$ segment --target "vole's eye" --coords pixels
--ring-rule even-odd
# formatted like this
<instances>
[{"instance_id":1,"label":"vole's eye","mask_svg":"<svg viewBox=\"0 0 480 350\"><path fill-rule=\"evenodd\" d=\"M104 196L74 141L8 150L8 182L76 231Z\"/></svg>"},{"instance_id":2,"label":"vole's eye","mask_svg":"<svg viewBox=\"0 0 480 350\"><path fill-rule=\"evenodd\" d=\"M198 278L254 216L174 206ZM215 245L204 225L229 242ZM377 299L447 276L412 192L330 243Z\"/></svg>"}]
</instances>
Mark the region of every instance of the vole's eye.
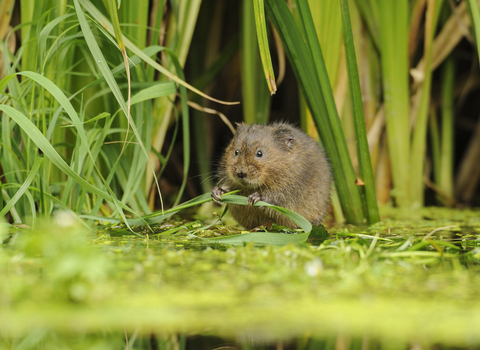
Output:
<instances>
[{"instance_id":1,"label":"vole's eye","mask_svg":"<svg viewBox=\"0 0 480 350\"><path fill-rule=\"evenodd\" d=\"M235 156L238 156L239 152L239 150L235 150Z\"/></svg>"},{"instance_id":2,"label":"vole's eye","mask_svg":"<svg viewBox=\"0 0 480 350\"><path fill-rule=\"evenodd\" d=\"M256 153L256 157L260 158L260 157L264 156L263 155L262 151L258 150Z\"/></svg>"}]
</instances>

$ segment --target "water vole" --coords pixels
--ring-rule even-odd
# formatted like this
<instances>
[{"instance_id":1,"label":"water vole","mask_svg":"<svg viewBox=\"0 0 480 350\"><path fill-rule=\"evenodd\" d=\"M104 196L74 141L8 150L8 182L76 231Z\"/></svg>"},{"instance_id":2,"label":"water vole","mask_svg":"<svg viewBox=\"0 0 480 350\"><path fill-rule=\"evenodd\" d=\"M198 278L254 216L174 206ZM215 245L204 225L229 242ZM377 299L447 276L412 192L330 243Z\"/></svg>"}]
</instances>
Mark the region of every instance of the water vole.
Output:
<instances>
[{"instance_id":1,"label":"water vole","mask_svg":"<svg viewBox=\"0 0 480 350\"><path fill-rule=\"evenodd\" d=\"M281 214L270 208L252 206L259 200L289 209L301 215L314 225L321 223L326 215L330 200L331 172L328 162L323 152L312 138L297 128L285 123L275 123L267 126L239 124L234 137L223 155L218 173L219 179L217 186L213 188L211 195L216 201L221 201L221 195L229 191L240 190L240 194L248 197L249 205L245 206L231 204L229 209L233 217L246 228L250 229L272 221L277 224L293 228L299 227Z\"/></svg>"}]
</instances>

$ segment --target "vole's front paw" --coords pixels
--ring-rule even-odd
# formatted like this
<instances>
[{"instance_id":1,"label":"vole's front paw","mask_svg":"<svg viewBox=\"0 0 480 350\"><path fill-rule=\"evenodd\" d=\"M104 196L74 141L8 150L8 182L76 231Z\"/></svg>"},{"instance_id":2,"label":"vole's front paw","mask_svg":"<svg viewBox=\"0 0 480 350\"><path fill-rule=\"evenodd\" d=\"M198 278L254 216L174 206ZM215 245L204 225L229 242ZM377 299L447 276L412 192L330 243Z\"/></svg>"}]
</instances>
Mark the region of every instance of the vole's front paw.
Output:
<instances>
[{"instance_id":1,"label":"vole's front paw","mask_svg":"<svg viewBox=\"0 0 480 350\"><path fill-rule=\"evenodd\" d=\"M258 192L254 192L254 193L248 196L247 200L247 204L249 205L253 205L259 201L261 200L261 196Z\"/></svg>"},{"instance_id":2,"label":"vole's front paw","mask_svg":"<svg viewBox=\"0 0 480 350\"><path fill-rule=\"evenodd\" d=\"M211 196L214 201L219 203L222 202L221 195L226 193L226 191L221 188L222 187L216 186L212 189L211 194Z\"/></svg>"}]
</instances>

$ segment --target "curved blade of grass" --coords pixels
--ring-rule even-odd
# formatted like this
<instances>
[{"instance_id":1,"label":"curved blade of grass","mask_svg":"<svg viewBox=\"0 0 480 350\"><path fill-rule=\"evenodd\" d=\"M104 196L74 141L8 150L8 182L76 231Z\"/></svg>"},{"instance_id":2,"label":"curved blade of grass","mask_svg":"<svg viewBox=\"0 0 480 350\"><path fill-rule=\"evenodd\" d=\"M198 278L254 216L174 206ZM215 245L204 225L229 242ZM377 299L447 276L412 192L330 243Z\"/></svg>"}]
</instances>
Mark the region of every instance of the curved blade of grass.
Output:
<instances>
[{"instance_id":1,"label":"curved blade of grass","mask_svg":"<svg viewBox=\"0 0 480 350\"><path fill-rule=\"evenodd\" d=\"M301 0L297 2L308 44L307 46L299 29L295 23L293 17L284 1L267 0L267 10L281 38L294 71L313 117L332 167L334 178L343 209L348 222L355 224L362 224L364 218L362 204L359 191L355 183L355 175L346 144L325 66L307 1Z\"/></svg>"},{"instance_id":2,"label":"curved blade of grass","mask_svg":"<svg viewBox=\"0 0 480 350\"><path fill-rule=\"evenodd\" d=\"M350 19L348 0L341 0L343 29L349 87L353 116L358 162L359 175L364 184L363 188L365 195L368 223L372 224L380 221L375 190L375 185L371 163L369 148L366 135L366 130L363 107L356 56Z\"/></svg>"},{"instance_id":3,"label":"curved blade of grass","mask_svg":"<svg viewBox=\"0 0 480 350\"><path fill-rule=\"evenodd\" d=\"M133 96L131 100L131 105L144 101L163 96L165 96L176 93L176 88L175 83L171 82L161 82L157 84L148 88L143 89Z\"/></svg>"},{"instance_id":4,"label":"curved blade of grass","mask_svg":"<svg viewBox=\"0 0 480 350\"><path fill-rule=\"evenodd\" d=\"M32 225L33 226L35 225L36 215L36 207L34 199L32 195L29 190L39 190L36 188L31 187L23 193L27 198L30 205L30 209ZM19 188L22 186L18 184L7 184L2 187L1 193L6 201L10 201L10 198L7 193L6 189L13 188ZM10 213L15 224L19 224L23 223L15 207L14 206L10 208Z\"/></svg>"},{"instance_id":5,"label":"curved blade of grass","mask_svg":"<svg viewBox=\"0 0 480 350\"><path fill-rule=\"evenodd\" d=\"M216 238L212 238L204 239L207 241L230 244L242 244L252 242L259 244L265 244L282 245L292 243L304 243L308 238L312 229L312 225L304 218L300 215L287 209L260 201L255 204L255 206L264 206L269 207L281 213L296 223L305 232L297 234L290 234L271 232L250 232L238 235ZM247 197L236 195L222 195L222 201L228 204L247 205Z\"/></svg>"},{"instance_id":6,"label":"curved blade of grass","mask_svg":"<svg viewBox=\"0 0 480 350\"><path fill-rule=\"evenodd\" d=\"M22 185L11 199L7 202L5 206L0 212L0 217L4 217L23 195L25 194L38 171L44 159L41 157L37 157L32 168L27 177ZM32 214L36 213L35 212L35 208L33 208Z\"/></svg>"},{"instance_id":7,"label":"curved blade of grass","mask_svg":"<svg viewBox=\"0 0 480 350\"><path fill-rule=\"evenodd\" d=\"M249 232L247 233L238 235L234 235L220 238L211 238L203 239L206 241L218 243L230 244L235 245L242 245L251 242L262 245L268 245L266 244L275 245L298 244L306 242L309 236L309 233L288 234L289 233L263 232Z\"/></svg>"},{"instance_id":8,"label":"curved blade of grass","mask_svg":"<svg viewBox=\"0 0 480 350\"><path fill-rule=\"evenodd\" d=\"M265 19L264 0L253 0L254 5L255 21L256 28L260 55L264 71L265 78L271 95L275 94L277 89L276 85L275 80L269 47Z\"/></svg>"},{"instance_id":9,"label":"curved blade of grass","mask_svg":"<svg viewBox=\"0 0 480 350\"><path fill-rule=\"evenodd\" d=\"M17 224L21 224L22 222L22 220L20 216L15 207L12 207L10 212L13 222ZM7 191L7 190L9 187L8 185L4 185L1 189L2 201L9 201L10 199L10 197Z\"/></svg>"},{"instance_id":10,"label":"curved blade of grass","mask_svg":"<svg viewBox=\"0 0 480 350\"><path fill-rule=\"evenodd\" d=\"M300 215L288 209L270 204L262 201L258 201L254 206L262 206L269 207L279 212L287 217L294 222L303 230L309 234L312 229L311 223ZM247 205L247 198L243 196L237 195L222 195L222 201L229 204Z\"/></svg>"},{"instance_id":11,"label":"curved blade of grass","mask_svg":"<svg viewBox=\"0 0 480 350\"><path fill-rule=\"evenodd\" d=\"M37 215L37 210L36 206L35 201L32 194L28 190L24 193L30 205L30 212L32 216L31 221L32 219L32 226L35 226L35 223ZM40 171L42 171L41 169ZM0 216L1 218L1 214Z\"/></svg>"}]
</instances>

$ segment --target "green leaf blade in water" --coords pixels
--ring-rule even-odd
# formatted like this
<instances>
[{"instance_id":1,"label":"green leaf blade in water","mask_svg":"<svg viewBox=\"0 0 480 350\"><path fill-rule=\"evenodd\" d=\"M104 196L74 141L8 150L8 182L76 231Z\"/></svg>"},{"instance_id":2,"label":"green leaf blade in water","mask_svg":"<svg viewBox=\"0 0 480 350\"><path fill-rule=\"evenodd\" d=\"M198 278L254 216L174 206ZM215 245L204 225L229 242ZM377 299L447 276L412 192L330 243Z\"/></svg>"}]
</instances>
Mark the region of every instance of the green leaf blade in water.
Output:
<instances>
[{"instance_id":1,"label":"green leaf blade in water","mask_svg":"<svg viewBox=\"0 0 480 350\"><path fill-rule=\"evenodd\" d=\"M241 244L251 242L258 244L262 244L283 245L291 243L297 244L306 242L312 230L312 226L311 223L300 215L294 212L282 207L275 206L271 204L260 201L255 204L255 206L264 206L269 207L281 213L297 224L305 233L293 234L289 234L274 232L250 232L243 234L217 238L209 238L205 240L219 243L234 244ZM223 195L221 200L225 203L230 204L247 205L247 197L236 195Z\"/></svg>"}]
</instances>

